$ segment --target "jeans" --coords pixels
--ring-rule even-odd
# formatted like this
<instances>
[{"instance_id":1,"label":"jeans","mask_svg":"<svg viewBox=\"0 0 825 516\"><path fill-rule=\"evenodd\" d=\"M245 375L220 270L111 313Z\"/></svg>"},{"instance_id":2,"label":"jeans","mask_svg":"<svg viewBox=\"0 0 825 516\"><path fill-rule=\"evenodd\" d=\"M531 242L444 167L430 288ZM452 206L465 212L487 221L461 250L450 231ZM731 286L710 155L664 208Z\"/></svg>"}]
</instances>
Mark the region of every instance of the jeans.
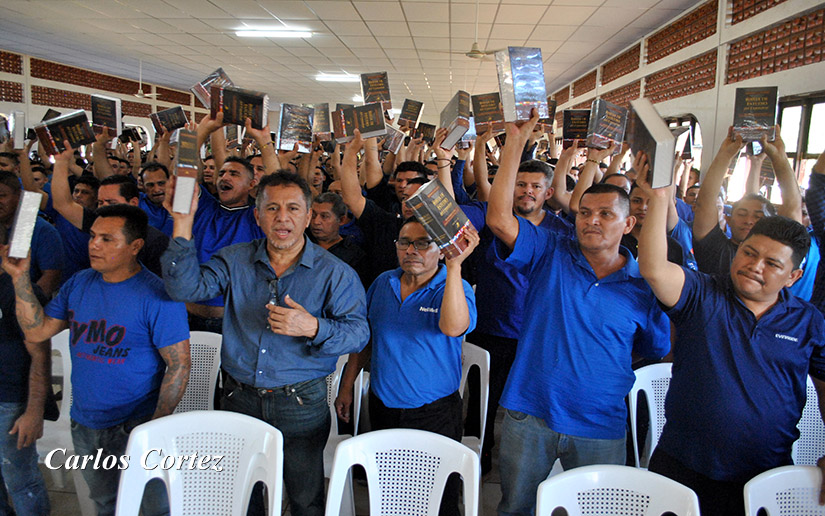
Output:
<instances>
[{"instance_id":1,"label":"jeans","mask_svg":"<svg viewBox=\"0 0 825 516\"><path fill-rule=\"evenodd\" d=\"M323 453L329 434L331 422L330 411L327 401L327 389L325 377L273 389L258 389L238 382L228 375L221 403L221 409L245 414L262 420L279 429L284 437L284 455L283 474L284 482L292 516L323 516L325 510ZM262 488L255 486L248 514L265 514L262 499Z\"/></svg>"},{"instance_id":2,"label":"jeans","mask_svg":"<svg viewBox=\"0 0 825 516\"><path fill-rule=\"evenodd\" d=\"M116 426L103 429L95 429L87 427L73 420L71 422L71 433L76 455L87 455L96 456L98 449L102 450L101 455L104 458L110 455L119 457L125 454L129 435L135 427L149 420L149 415L129 420ZM80 470L90 490L90 497L94 503L98 516L113 516L115 512L120 474L120 470L116 467L108 470L101 467L96 469L90 463ZM168 499L164 484L156 479L146 484L141 510L145 516L169 514ZM133 456L129 462L129 467L142 467Z\"/></svg>"},{"instance_id":3,"label":"jeans","mask_svg":"<svg viewBox=\"0 0 825 516\"><path fill-rule=\"evenodd\" d=\"M506 410L502 428L502 434L500 454L500 466L502 499L498 507L498 515L530 515L534 513L538 486L549 474L557 457L565 470L577 467L596 464L608 464L625 465L625 438L615 439L593 439L558 433L549 428L544 420L518 411Z\"/></svg>"},{"instance_id":4,"label":"jeans","mask_svg":"<svg viewBox=\"0 0 825 516\"><path fill-rule=\"evenodd\" d=\"M0 481L0 516L13 514L12 510L7 501L7 492L10 497L17 515L47 515L50 511L49 499L44 480L38 468L38 456L34 445L18 450L17 445L18 434L8 434L15 422L25 410L26 403L2 402L0 406Z\"/></svg>"}]
</instances>

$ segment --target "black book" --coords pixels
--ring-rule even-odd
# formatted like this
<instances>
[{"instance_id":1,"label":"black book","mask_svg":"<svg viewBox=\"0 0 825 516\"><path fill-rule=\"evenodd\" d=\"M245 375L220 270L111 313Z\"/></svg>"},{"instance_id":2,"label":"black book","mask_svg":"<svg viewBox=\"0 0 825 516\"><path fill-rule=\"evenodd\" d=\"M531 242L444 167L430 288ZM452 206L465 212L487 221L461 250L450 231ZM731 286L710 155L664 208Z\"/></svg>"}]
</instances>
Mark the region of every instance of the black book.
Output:
<instances>
[{"instance_id":1,"label":"black book","mask_svg":"<svg viewBox=\"0 0 825 516\"><path fill-rule=\"evenodd\" d=\"M95 142L95 136L85 111L77 110L46 121L39 124L34 129L41 147L47 154L52 155L65 151L64 141L68 141L70 146L75 149Z\"/></svg>"},{"instance_id":2,"label":"black book","mask_svg":"<svg viewBox=\"0 0 825 516\"><path fill-rule=\"evenodd\" d=\"M592 102L587 133L587 146L599 149L606 149L614 142L620 146L624 139L628 110L625 108L611 103L602 99L597 99ZM616 149L617 154L620 149Z\"/></svg>"},{"instance_id":3,"label":"black book","mask_svg":"<svg viewBox=\"0 0 825 516\"><path fill-rule=\"evenodd\" d=\"M134 142L141 142L141 137L138 131L135 127L127 127L123 129L119 138L119 141L123 143Z\"/></svg>"},{"instance_id":4,"label":"black book","mask_svg":"<svg viewBox=\"0 0 825 516\"><path fill-rule=\"evenodd\" d=\"M49 108L42 118L41 121L42 122L56 118L62 115L62 113L53 109Z\"/></svg>"},{"instance_id":5,"label":"black book","mask_svg":"<svg viewBox=\"0 0 825 516\"><path fill-rule=\"evenodd\" d=\"M329 105L328 103L322 103L318 104L304 104L305 107L313 108L312 135L317 136L320 141L326 141L330 140L332 135L330 118Z\"/></svg>"},{"instance_id":6,"label":"black book","mask_svg":"<svg viewBox=\"0 0 825 516\"><path fill-rule=\"evenodd\" d=\"M245 125L246 118L250 118L252 127L256 129L262 129L267 123L269 107L269 96L265 93L228 86L225 87L213 84L211 90L211 117L215 118L218 112L224 112L223 124Z\"/></svg>"},{"instance_id":7,"label":"black book","mask_svg":"<svg viewBox=\"0 0 825 516\"><path fill-rule=\"evenodd\" d=\"M166 109L149 115L155 130L159 134L163 132L163 131L170 132L183 127L189 122L184 111L180 105L172 108Z\"/></svg>"},{"instance_id":8,"label":"black book","mask_svg":"<svg viewBox=\"0 0 825 516\"><path fill-rule=\"evenodd\" d=\"M190 89L203 106L207 108L211 107L211 88L213 85L224 86L234 86L234 84L222 68L218 68L197 84L193 85Z\"/></svg>"},{"instance_id":9,"label":"black book","mask_svg":"<svg viewBox=\"0 0 825 516\"><path fill-rule=\"evenodd\" d=\"M360 75L361 79L362 95L365 104L377 102L382 102L384 112L390 110L392 107L388 77L387 72L378 72L376 73L365 73Z\"/></svg>"},{"instance_id":10,"label":"black book","mask_svg":"<svg viewBox=\"0 0 825 516\"><path fill-rule=\"evenodd\" d=\"M432 145L434 142L436 129L435 125L424 123L419 123L416 132L416 138L422 138L423 141L429 145Z\"/></svg>"},{"instance_id":11,"label":"black book","mask_svg":"<svg viewBox=\"0 0 825 516\"><path fill-rule=\"evenodd\" d=\"M563 113L563 136L564 140L585 140L587 137L590 115L590 110L565 110Z\"/></svg>"},{"instance_id":12,"label":"black book","mask_svg":"<svg viewBox=\"0 0 825 516\"><path fill-rule=\"evenodd\" d=\"M297 142L299 153L308 153L312 151L313 122L314 108L294 105L285 103L281 104L278 137L275 147L279 150L291 151Z\"/></svg>"},{"instance_id":13,"label":"black book","mask_svg":"<svg viewBox=\"0 0 825 516\"><path fill-rule=\"evenodd\" d=\"M354 108L355 106L354 104L338 103L336 105L336 109L334 110L339 111Z\"/></svg>"},{"instance_id":14,"label":"black book","mask_svg":"<svg viewBox=\"0 0 825 516\"><path fill-rule=\"evenodd\" d=\"M376 102L362 106L356 106L352 108L335 111L333 118L333 131L335 142L340 144L348 142L353 139L355 129L358 129L364 139L372 137L382 136L387 134L387 127L384 119L382 103Z\"/></svg>"},{"instance_id":15,"label":"black book","mask_svg":"<svg viewBox=\"0 0 825 516\"><path fill-rule=\"evenodd\" d=\"M441 127L447 128L447 134L441 145L442 149L451 149L463 136L469 128L470 120L470 97L469 93L459 90L441 112L440 121Z\"/></svg>"},{"instance_id":16,"label":"black book","mask_svg":"<svg viewBox=\"0 0 825 516\"><path fill-rule=\"evenodd\" d=\"M754 88L736 88L733 128L734 135L740 134L745 142L760 140L763 135L767 135L767 139L772 142L775 138L775 129L777 109L778 87L756 87Z\"/></svg>"},{"instance_id":17,"label":"black book","mask_svg":"<svg viewBox=\"0 0 825 516\"><path fill-rule=\"evenodd\" d=\"M491 127L494 134L504 130L504 116L501 104L499 92L492 92L492 93L473 95L471 98L476 134L483 134L487 129Z\"/></svg>"},{"instance_id":18,"label":"black book","mask_svg":"<svg viewBox=\"0 0 825 516\"><path fill-rule=\"evenodd\" d=\"M399 115L398 122L399 127L414 129L418 124L422 115L424 104L418 101L409 99L405 99L402 109Z\"/></svg>"},{"instance_id":19,"label":"black book","mask_svg":"<svg viewBox=\"0 0 825 516\"><path fill-rule=\"evenodd\" d=\"M91 95L92 120L93 126L96 132L102 132L102 128L108 128L110 137L119 136L122 131L121 99L100 95Z\"/></svg>"},{"instance_id":20,"label":"black book","mask_svg":"<svg viewBox=\"0 0 825 516\"><path fill-rule=\"evenodd\" d=\"M424 227L428 234L435 242L445 257L450 258L460 255L467 245L466 241L463 237L468 228L474 227L466 215L438 179L434 179L423 186L405 201L413 211L417 219Z\"/></svg>"}]
</instances>

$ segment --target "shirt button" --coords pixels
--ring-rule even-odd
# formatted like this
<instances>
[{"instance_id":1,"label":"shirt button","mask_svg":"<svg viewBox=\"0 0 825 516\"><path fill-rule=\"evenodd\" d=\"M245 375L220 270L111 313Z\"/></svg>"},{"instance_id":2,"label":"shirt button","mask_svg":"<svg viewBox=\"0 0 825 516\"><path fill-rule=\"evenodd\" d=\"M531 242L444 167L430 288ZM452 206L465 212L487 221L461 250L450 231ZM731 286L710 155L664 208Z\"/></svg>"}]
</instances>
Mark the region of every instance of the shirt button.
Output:
<instances>
[{"instance_id":1,"label":"shirt button","mask_svg":"<svg viewBox=\"0 0 825 516\"><path fill-rule=\"evenodd\" d=\"M263 373L262 371L258 371L258 373L259 375Z\"/></svg>"},{"instance_id":2,"label":"shirt button","mask_svg":"<svg viewBox=\"0 0 825 516\"><path fill-rule=\"evenodd\" d=\"M261 353L266 353L266 351L267 350L263 349L262 348Z\"/></svg>"},{"instance_id":3,"label":"shirt button","mask_svg":"<svg viewBox=\"0 0 825 516\"><path fill-rule=\"evenodd\" d=\"M595 286L599 286L599 285L598 281L596 284L595 282Z\"/></svg>"}]
</instances>

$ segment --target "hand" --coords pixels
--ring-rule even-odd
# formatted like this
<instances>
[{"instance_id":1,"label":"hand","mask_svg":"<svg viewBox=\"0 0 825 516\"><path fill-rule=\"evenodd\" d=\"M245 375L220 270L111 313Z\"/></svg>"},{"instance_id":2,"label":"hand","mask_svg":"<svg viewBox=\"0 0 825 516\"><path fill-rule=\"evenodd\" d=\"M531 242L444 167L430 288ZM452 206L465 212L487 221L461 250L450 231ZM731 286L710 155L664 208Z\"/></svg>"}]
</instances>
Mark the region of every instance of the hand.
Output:
<instances>
[{"instance_id":1,"label":"hand","mask_svg":"<svg viewBox=\"0 0 825 516\"><path fill-rule=\"evenodd\" d=\"M364 146L364 140L361 136L360 130L355 129L353 139L345 145L344 154L344 161L346 162L348 157L355 160L358 153Z\"/></svg>"},{"instance_id":2,"label":"hand","mask_svg":"<svg viewBox=\"0 0 825 516\"><path fill-rule=\"evenodd\" d=\"M458 157L458 159L466 162L473 153L474 145L471 141L471 145L465 149L460 148L456 150Z\"/></svg>"},{"instance_id":3,"label":"hand","mask_svg":"<svg viewBox=\"0 0 825 516\"><path fill-rule=\"evenodd\" d=\"M435 134L434 142L431 148L435 151L437 158L441 159L448 158L448 153L447 151L452 149L443 149L441 146L446 138L447 134L447 128L438 128Z\"/></svg>"},{"instance_id":4,"label":"hand","mask_svg":"<svg viewBox=\"0 0 825 516\"><path fill-rule=\"evenodd\" d=\"M576 156L578 152L579 148L578 147L580 140L573 140L573 144L569 147L562 150L559 157L559 161L566 159L573 160Z\"/></svg>"},{"instance_id":5,"label":"hand","mask_svg":"<svg viewBox=\"0 0 825 516\"><path fill-rule=\"evenodd\" d=\"M647 155L643 152L639 151L634 158L631 167L631 169L637 172L637 178L642 176L647 177L649 169L649 164Z\"/></svg>"},{"instance_id":6,"label":"hand","mask_svg":"<svg viewBox=\"0 0 825 516\"><path fill-rule=\"evenodd\" d=\"M16 420L12 428L9 432L10 435L18 434L17 445L17 449L19 450L32 445L43 435L43 419L42 415L38 416L28 411L26 411Z\"/></svg>"},{"instance_id":7,"label":"hand","mask_svg":"<svg viewBox=\"0 0 825 516\"><path fill-rule=\"evenodd\" d=\"M616 143L614 142L606 149L587 148L587 160L595 160L601 162L608 157L612 155L616 148Z\"/></svg>"},{"instance_id":8,"label":"hand","mask_svg":"<svg viewBox=\"0 0 825 516\"><path fill-rule=\"evenodd\" d=\"M269 327L274 333L288 336L314 338L317 334L318 330L318 320L314 317L288 295L283 299L289 308L271 304L267 304L266 307L269 312L268 319Z\"/></svg>"},{"instance_id":9,"label":"hand","mask_svg":"<svg viewBox=\"0 0 825 516\"><path fill-rule=\"evenodd\" d=\"M353 387L349 386L341 385L337 396L334 403L337 414L339 418L348 423L350 420L350 414L353 401Z\"/></svg>"},{"instance_id":10,"label":"hand","mask_svg":"<svg viewBox=\"0 0 825 516\"><path fill-rule=\"evenodd\" d=\"M211 118L211 114L204 117L197 126L198 142L201 144L205 143L209 135L221 128L223 124L224 113L221 111L216 114L215 118Z\"/></svg>"},{"instance_id":11,"label":"hand","mask_svg":"<svg viewBox=\"0 0 825 516\"><path fill-rule=\"evenodd\" d=\"M102 127L100 134L95 134L95 143L105 147L113 138L110 134L108 127Z\"/></svg>"},{"instance_id":12,"label":"hand","mask_svg":"<svg viewBox=\"0 0 825 516\"><path fill-rule=\"evenodd\" d=\"M761 156L767 155L772 161L786 157L785 150L785 145L780 135L780 126L776 124L775 129L776 136L773 142L767 140L767 135L762 135L760 142L763 148L763 152Z\"/></svg>"},{"instance_id":13,"label":"hand","mask_svg":"<svg viewBox=\"0 0 825 516\"><path fill-rule=\"evenodd\" d=\"M717 155L728 159L729 160L734 158L741 150L745 144L740 133L734 136L732 125L729 129L729 138L724 138Z\"/></svg>"},{"instance_id":14,"label":"hand","mask_svg":"<svg viewBox=\"0 0 825 516\"><path fill-rule=\"evenodd\" d=\"M526 142L532 134L535 127L539 119L538 111L536 108L532 108L531 113L531 119L522 122L520 127L514 122L509 122L505 123L505 129L507 137L505 147L511 144L516 145L521 150Z\"/></svg>"},{"instance_id":15,"label":"hand","mask_svg":"<svg viewBox=\"0 0 825 516\"><path fill-rule=\"evenodd\" d=\"M164 208L167 210L175 221L180 221L184 222L189 221L190 226L193 224L199 201L200 185L196 183L191 204L189 213L185 214L172 211L177 178L177 177L171 174L167 183L165 195L163 203Z\"/></svg>"},{"instance_id":16,"label":"hand","mask_svg":"<svg viewBox=\"0 0 825 516\"><path fill-rule=\"evenodd\" d=\"M278 152L278 158L281 168L286 168L293 159L298 156L299 152L299 144L295 143L292 150L288 151L280 150Z\"/></svg>"},{"instance_id":17,"label":"hand","mask_svg":"<svg viewBox=\"0 0 825 516\"><path fill-rule=\"evenodd\" d=\"M476 146L480 146L485 144L489 141L494 137L492 129L492 126L488 126L484 133L477 135Z\"/></svg>"},{"instance_id":18,"label":"hand","mask_svg":"<svg viewBox=\"0 0 825 516\"><path fill-rule=\"evenodd\" d=\"M675 186L675 181L666 187L652 188L648 180L649 165L646 154L640 151L637 154L634 160L634 168L638 173L636 184L650 199L656 198L669 200L673 197Z\"/></svg>"},{"instance_id":19,"label":"hand","mask_svg":"<svg viewBox=\"0 0 825 516\"><path fill-rule=\"evenodd\" d=\"M29 273L31 253L29 252L26 258L11 258L8 256L10 248L10 245L2 245L0 248L0 258L2 261L0 265L4 271L10 275L13 280L15 280Z\"/></svg>"},{"instance_id":20,"label":"hand","mask_svg":"<svg viewBox=\"0 0 825 516\"><path fill-rule=\"evenodd\" d=\"M465 231L462 237L467 244L466 248L462 251L460 255L450 258L445 258L445 264L448 268L453 267L460 267L463 262L473 251L479 245L480 238L477 230L472 227L468 227Z\"/></svg>"},{"instance_id":21,"label":"hand","mask_svg":"<svg viewBox=\"0 0 825 516\"><path fill-rule=\"evenodd\" d=\"M254 139L261 149L262 149L264 145L271 141L271 133L269 123L261 129L256 129L252 127L251 123L251 119L247 117L245 121L246 134Z\"/></svg>"},{"instance_id":22,"label":"hand","mask_svg":"<svg viewBox=\"0 0 825 516\"><path fill-rule=\"evenodd\" d=\"M74 150L70 145L68 140L64 140L64 145L65 149L63 152L59 153L54 156L55 163L61 162L62 163L70 163L74 161Z\"/></svg>"}]
</instances>

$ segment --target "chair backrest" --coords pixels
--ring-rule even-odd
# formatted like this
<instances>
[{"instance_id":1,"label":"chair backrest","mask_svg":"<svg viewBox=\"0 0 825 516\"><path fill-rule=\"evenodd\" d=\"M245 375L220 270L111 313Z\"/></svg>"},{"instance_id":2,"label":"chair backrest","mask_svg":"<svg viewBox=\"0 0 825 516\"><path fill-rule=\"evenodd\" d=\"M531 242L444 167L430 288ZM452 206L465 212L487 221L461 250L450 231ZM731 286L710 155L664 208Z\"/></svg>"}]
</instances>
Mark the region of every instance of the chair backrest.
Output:
<instances>
[{"instance_id":1,"label":"chair backrest","mask_svg":"<svg viewBox=\"0 0 825 516\"><path fill-rule=\"evenodd\" d=\"M183 396L176 408L175 413L181 413L196 410L212 410L214 406L214 396L220 364L220 360L222 341L222 336L216 333L199 331L192 331L190 335L190 351L191 361L190 378Z\"/></svg>"},{"instance_id":2,"label":"chair backrest","mask_svg":"<svg viewBox=\"0 0 825 516\"><path fill-rule=\"evenodd\" d=\"M463 397L469 372L472 367L477 366L479 370L480 388L480 415L480 433L479 437L469 436L462 437L462 443L474 450L480 455L486 429L486 417L488 409L489 399L490 356L489 352L484 349L465 340L462 345L462 371L459 392Z\"/></svg>"},{"instance_id":3,"label":"chair backrest","mask_svg":"<svg viewBox=\"0 0 825 516\"><path fill-rule=\"evenodd\" d=\"M326 514L337 514L349 469L357 463L365 468L369 490L370 514L378 516L434 516L438 515L443 490L449 475L455 471L461 475L464 486L464 516L477 516L479 511L479 497L480 465L478 455L463 445L446 437L425 431L406 429L391 429L370 432L341 442L336 450L327 499Z\"/></svg>"},{"instance_id":4,"label":"chair backrest","mask_svg":"<svg viewBox=\"0 0 825 516\"><path fill-rule=\"evenodd\" d=\"M764 508L768 516L798 516L803 515L810 516L825 515L825 506L818 505L818 499L821 483L821 471L815 466L783 466L765 472L755 477L745 484L744 492L746 515L751 516L757 516L760 510Z\"/></svg>"},{"instance_id":5,"label":"chair backrest","mask_svg":"<svg viewBox=\"0 0 825 516\"><path fill-rule=\"evenodd\" d=\"M137 516L145 484L156 477L164 482L169 496L171 514L177 516L224 516L230 514L246 514L253 486L259 481L266 484L269 516L280 514L282 484L283 440L281 432L265 422L243 414L224 411L192 411L172 415L148 422L135 428L130 435L125 454L130 457L129 467L121 472L116 512L117 516ZM195 468L190 470L189 461L184 461L182 468L168 466L173 457L194 454L199 458L209 455L214 459L206 464L207 469L198 469L199 460L194 460ZM215 456L223 457L216 464Z\"/></svg>"},{"instance_id":6,"label":"chair backrest","mask_svg":"<svg viewBox=\"0 0 825 516\"><path fill-rule=\"evenodd\" d=\"M636 380L629 394L629 406L635 462L636 467L646 466L653 451L657 444L666 420L664 407L665 401L671 378L671 363L660 363L646 366L636 370ZM643 393L647 402L649 421L649 432L646 438L647 445L641 457L638 442L637 405L639 392Z\"/></svg>"},{"instance_id":7,"label":"chair backrest","mask_svg":"<svg viewBox=\"0 0 825 516\"><path fill-rule=\"evenodd\" d=\"M543 481L538 488L536 516L552 516L557 508L563 508L568 516L592 515L609 516L637 515L642 516L660 516L669 512L682 516L699 516L699 505L697 496L691 489L661 475L633 467L612 465L596 465L571 469Z\"/></svg>"},{"instance_id":8,"label":"chair backrest","mask_svg":"<svg viewBox=\"0 0 825 516\"><path fill-rule=\"evenodd\" d=\"M825 454L825 428L819 408L817 393L810 375L807 379L807 400L797 427L800 431L800 438L793 444L792 455L794 465L815 465L818 459Z\"/></svg>"},{"instance_id":9,"label":"chair backrest","mask_svg":"<svg viewBox=\"0 0 825 516\"><path fill-rule=\"evenodd\" d=\"M52 351L56 351L60 354L62 373L62 389L61 387L62 400L60 406L60 412L58 420L54 422L48 421L44 421L44 425L48 426L52 424L60 426L68 426L70 423L70 411L73 399L73 394L71 378L72 372L72 368L70 344L70 330L66 329L51 338L51 344Z\"/></svg>"},{"instance_id":10,"label":"chair backrest","mask_svg":"<svg viewBox=\"0 0 825 516\"><path fill-rule=\"evenodd\" d=\"M326 377L327 391L327 401L330 411L332 424L330 430L330 436L338 435L338 424L337 413L334 404L336 398L339 390L343 372L348 360L348 355L341 355L337 362L335 371ZM355 381L353 391L353 400L352 413L354 428L354 435L357 435L359 420L360 422L361 398L365 371L361 371Z\"/></svg>"}]
</instances>

